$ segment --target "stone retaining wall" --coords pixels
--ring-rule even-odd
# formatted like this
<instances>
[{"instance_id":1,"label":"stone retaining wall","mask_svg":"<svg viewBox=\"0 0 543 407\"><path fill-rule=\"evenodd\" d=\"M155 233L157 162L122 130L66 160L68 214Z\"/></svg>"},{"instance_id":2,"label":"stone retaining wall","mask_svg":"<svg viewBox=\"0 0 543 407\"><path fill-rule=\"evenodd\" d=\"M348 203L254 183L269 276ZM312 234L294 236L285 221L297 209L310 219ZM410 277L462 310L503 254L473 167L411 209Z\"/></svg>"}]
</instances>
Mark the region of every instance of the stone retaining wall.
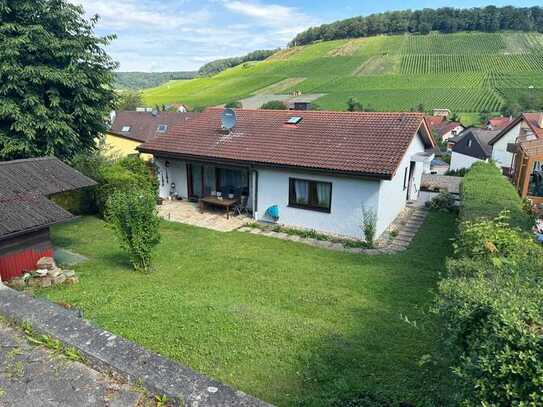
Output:
<instances>
[{"instance_id":1,"label":"stone retaining wall","mask_svg":"<svg viewBox=\"0 0 543 407\"><path fill-rule=\"evenodd\" d=\"M101 329L80 318L74 313L48 301L37 299L4 286L0 282L0 315L18 323L29 323L35 331L58 339L65 344L79 350L95 369L105 373L113 371L132 383L141 384L154 394L164 395L180 404L193 407L212 406L249 406L266 407L270 405L170 360L148 351L133 343Z\"/></svg>"}]
</instances>

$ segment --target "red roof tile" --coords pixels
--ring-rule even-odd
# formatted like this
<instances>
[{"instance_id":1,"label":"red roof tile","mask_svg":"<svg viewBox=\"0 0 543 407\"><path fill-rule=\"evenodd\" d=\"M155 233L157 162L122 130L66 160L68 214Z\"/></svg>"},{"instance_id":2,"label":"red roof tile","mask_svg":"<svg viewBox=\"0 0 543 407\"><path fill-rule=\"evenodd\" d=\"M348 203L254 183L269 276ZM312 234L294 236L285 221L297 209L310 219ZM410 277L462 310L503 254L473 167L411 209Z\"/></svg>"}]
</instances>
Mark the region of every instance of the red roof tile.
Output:
<instances>
[{"instance_id":1,"label":"red roof tile","mask_svg":"<svg viewBox=\"0 0 543 407\"><path fill-rule=\"evenodd\" d=\"M195 113L160 112L156 114L148 112L124 111L116 112L116 116L109 132L116 135L130 139L143 142L148 141L159 134L158 129L158 125L166 125L168 130L177 124L183 123L196 115ZM122 132L124 126L130 127L129 131Z\"/></svg>"},{"instance_id":2,"label":"red roof tile","mask_svg":"<svg viewBox=\"0 0 543 407\"><path fill-rule=\"evenodd\" d=\"M488 123L492 128L497 129L502 129L506 127L513 121L513 117L494 117L496 118L489 119Z\"/></svg>"},{"instance_id":3,"label":"red roof tile","mask_svg":"<svg viewBox=\"0 0 543 407\"><path fill-rule=\"evenodd\" d=\"M524 113L523 116L526 121L532 130L535 134L537 138L543 138L543 112L539 113Z\"/></svg>"},{"instance_id":4,"label":"red roof tile","mask_svg":"<svg viewBox=\"0 0 543 407\"><path fill-rule=\"evenodd\" d=\"M415 135L422 126L426 143L430 148L434 143L424 124L424 116L419 113L363 113L341 112L254 110L236 110L237 123L230 135L221 130L221 109L210 109L181 126L176 126L168 134L159 136L139 147L140 151L160 155L167 155L241 161L247 163L318 169L388 178L393 175ZM287 119L299 115L303 120L297 125L286 125Z\"/></svg>"},{"instance_id":5,"label":"red roof tile","mask_svg":"<svg viewBox=\"0 0 543 407\"><path fill-rule=\"evenodd\" d=\"M433 128L442 123L445 119L445 117L443 116L425 116L425 118L429 127L432 128Z\"/></svg>"}]
</instances>

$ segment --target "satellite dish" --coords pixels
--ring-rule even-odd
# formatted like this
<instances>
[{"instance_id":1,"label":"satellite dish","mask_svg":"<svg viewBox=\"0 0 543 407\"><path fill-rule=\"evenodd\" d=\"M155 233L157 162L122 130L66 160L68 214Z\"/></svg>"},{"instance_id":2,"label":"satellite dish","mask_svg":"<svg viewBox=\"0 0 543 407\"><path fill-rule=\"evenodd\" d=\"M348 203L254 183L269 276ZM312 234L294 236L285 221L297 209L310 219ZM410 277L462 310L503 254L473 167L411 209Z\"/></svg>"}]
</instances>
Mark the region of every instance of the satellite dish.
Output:
<instances>
[{"instance_id":1,"label":"satellite dish","mask_svg":"<svg viewBox=\"0 0 543 407\"><path fill-rule=\"evenodd\" d=\"M221 116L221 125L222 129L226 130L230 130L234 128L237 120L235 111L231 109L227 108L223 112Z\"/></svg>"}]
</instances>

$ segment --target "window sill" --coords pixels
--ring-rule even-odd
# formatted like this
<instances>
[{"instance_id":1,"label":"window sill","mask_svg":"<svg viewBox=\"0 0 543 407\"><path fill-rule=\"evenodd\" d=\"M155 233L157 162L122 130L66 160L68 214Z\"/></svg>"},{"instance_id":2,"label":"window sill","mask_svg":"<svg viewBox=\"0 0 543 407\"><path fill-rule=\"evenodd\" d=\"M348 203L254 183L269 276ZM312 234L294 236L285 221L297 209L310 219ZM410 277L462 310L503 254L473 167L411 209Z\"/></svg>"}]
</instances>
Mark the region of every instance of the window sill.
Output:
<instances>
[{"instance_id":1,"label":"window sill","mask_svg":"<svg viewBox=\"0 0 543 407\"><path fill-rule=\"evenodd\" d=\"M314 207L301 205L292 204L288 204L287 207L296 209L300 209L305 210L317 212L326 213L330 214L331 212L331 210L330 209Z\"/></svg>"}]
</instances>

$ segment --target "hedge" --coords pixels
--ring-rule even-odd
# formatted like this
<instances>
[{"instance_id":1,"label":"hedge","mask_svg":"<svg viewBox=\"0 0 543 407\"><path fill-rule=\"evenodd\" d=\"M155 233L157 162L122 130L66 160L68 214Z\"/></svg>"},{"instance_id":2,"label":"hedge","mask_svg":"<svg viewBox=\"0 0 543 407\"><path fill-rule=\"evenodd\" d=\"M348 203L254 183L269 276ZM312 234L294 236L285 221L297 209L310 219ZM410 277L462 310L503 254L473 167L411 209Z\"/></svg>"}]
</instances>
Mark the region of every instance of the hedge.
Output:
<instances>
[{"instance_id":1,"label":"hedge","mask_svg":"<svg viewBox=\"0 0 543 407\"><path fill-rule=\"evenodd\" d=\"M470 170L464 177L462 189L462 204L460 212L460 217L462 221L472 220L480 218L491 219L499 215L500 211L507 210L510 212L510 220L511 224L526 230L530 229L533 225L533 218L525 212L523 208L523 201L517 193L513 185L503 176L498 168L492 163L478 162L472 166Z\"/></svg>"},{"instance_id":2,"label":"hedge","mask_svg":"<svg viewBox=\"0 0 543 407\"><path fill-rule=\"evenodd\" d=\"M439 284L437 311L443 322L444 351L448 353L453 363L451 367L457 378L457 393L461 405L504 406L543 406L543 250L527 232L533 223L532 216L524 212L523 203L510 183L492 163L476 163L464 178L460 216L461 223L455 244L455 257L447 260L447 274Z\"/></svg>"}]
</instances>

